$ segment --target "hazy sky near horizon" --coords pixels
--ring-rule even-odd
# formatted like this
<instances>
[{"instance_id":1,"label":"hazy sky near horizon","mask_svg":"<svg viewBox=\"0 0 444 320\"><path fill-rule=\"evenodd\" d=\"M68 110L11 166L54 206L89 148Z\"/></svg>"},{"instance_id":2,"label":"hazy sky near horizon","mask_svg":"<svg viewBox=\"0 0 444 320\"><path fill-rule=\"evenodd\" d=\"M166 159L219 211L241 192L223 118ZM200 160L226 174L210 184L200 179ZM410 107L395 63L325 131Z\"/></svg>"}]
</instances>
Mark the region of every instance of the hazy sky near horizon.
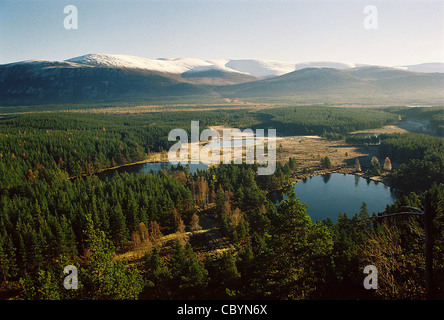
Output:
<instances>
[{"instance_id":1,"label":"hazy sky near horizon","mask_svg":"<svg viewBox=\"0 0 444 320\"><path fill-rule=\"evenodd\" d=\"M90 53L126 54L150 58L177 58L190 57L204 59L262 59L294 62L315 61L338 61L393 66L431 62L444 62L444 0L325 0L321 1L295 0L118 0L111 1L97 0L0 0L0 64L32 59L63 60ZM66 15L63 10L66 5L75 5L78 10L78 30L65 30L63 23ZM363 10L366 5L374 5L378 11L378 27L375 31L364 28L363 21L367 15Z\"/></svg>"}]
</instances>

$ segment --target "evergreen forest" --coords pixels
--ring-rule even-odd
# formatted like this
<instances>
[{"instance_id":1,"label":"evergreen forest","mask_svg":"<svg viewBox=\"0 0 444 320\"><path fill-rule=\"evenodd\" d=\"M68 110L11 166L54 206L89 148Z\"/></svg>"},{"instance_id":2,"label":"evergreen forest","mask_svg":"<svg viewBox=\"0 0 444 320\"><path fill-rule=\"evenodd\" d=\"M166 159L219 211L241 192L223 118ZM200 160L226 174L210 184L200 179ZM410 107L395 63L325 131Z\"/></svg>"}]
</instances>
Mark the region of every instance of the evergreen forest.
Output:
<instances>
[{"instance_id":1,"label":"evergreen forest","mask_svg":"<svg viewBox=\"0 0 444 320\"><path fill-rule=\"evenodd\" d=\"M310 106L255 109L152 112L148 113L42 112L2 115L0 119L0 299L70 299L93 300L160 299L273 299L279 300L322 299L444 299L444 175L443 108L341 108L314 105ZM200 120L200 131L210 126L246 128L276 128L278 136L318 135L326 139L342 139L350 144L368 144L367 138L356 138L351 132L395 124L403 118L429 119L431 133L380 134L379 159L389 158L400 165L389 174L390 184L403 194L382 213L369 213L364 201L359 212L338 214L338 220L311 221L306 207L293 191L291 179L302 170L293 159L278 164L274 175L257 176L258 164L222 164L192 173L187 165L147 173L116 173L111 177L101 177L97 173L103 170L142 161L152 153L166 151L174 142L168 141L168 132L177 127L189 132L191 120ZM207 252L198 233L208 222L217 223L227 244L225 250ZM416 215L395 216L407 208L425 211L430 222L429 239L433 251L431 284L425 280L424 216ZM379 267L379 290L367 290L363 287L364 267L371 264ZM64 267L74 265L78 271L78 290L67 290L64 286ZM268 195L277 189L286 196L277 206ZM319 164L326 170L334 169L329 157L324 157Z\"/></svg>"}]
</instances>

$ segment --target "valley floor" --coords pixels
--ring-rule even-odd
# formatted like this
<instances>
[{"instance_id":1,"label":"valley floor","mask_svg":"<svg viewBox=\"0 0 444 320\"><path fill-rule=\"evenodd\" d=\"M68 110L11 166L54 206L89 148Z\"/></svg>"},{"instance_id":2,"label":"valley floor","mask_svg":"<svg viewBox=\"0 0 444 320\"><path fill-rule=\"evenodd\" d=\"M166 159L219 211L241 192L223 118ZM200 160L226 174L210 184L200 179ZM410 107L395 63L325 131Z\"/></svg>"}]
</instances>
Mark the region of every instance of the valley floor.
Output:
<instances>
[{"instance_id":1,"label":"valley floor","mask_svg":"<svg viewBox=\"0 0 444 320\"><path fill-rule=\"evenodd\" d=\"M278 137L276 142L277 152L277 161L283 164L287 163L290 157L296 159L297 165L292 177L292 182L297 182L312 176L321 175L327 173L346 173L365 176L364 172L369 165L373 156L377 156L379 146L355 146L349 145L343 140L331 141L318 136L291 136L287 137ZM204 259L205 255L217 255L232 247L227 238L222 234L220 219L216 219L212 213L212 206L199 210L199 223L202 229L194 232L189 231L182 234L175 233L163 236L154 244L167 255L172 249L176 240L190 241L200 259ZM136 261L141 259L150 248L141 248L118 255L116 259L124 259ZM168 162L167 152L153 154L144 162ZM321 168L320 159L327 156L331 159L332 167L329 169ZM380 176L366 177L389 185L387 172ZM362 168L360 173L353 166L358 158ZM397 163L392 162L393 168L398 167ZM216 130L222 130L222 127L217 127Z\"/></svg>"}]
</instances>

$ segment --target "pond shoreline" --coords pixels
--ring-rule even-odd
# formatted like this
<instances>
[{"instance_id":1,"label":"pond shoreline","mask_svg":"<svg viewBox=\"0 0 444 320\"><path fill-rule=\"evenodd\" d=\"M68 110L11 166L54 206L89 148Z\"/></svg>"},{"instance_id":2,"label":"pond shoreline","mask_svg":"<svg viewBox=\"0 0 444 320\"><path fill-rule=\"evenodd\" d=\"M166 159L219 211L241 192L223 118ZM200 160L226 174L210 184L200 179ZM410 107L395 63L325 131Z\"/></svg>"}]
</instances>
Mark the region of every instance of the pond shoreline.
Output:
<instances>
[{"instance_id":1,"label":"pond shoreline","mask_svg":"<svg viewBox=\"0 0 444 320\"><path fill-rule=\"evenodd\" d=\"M325 169L317 169L312 172L307 173L297 172L292 175L291 180L294 183L296 183L311 177L328 174L335 173L349 174L359 176L365 179L368 179L377 182L381 183L391 188L396 188L391 184L390 173L385 174L377 176L371 176L362 171L356 171L356 169L348 167L337 167L339 168Z\"/></svg>"},{"instance_id":2,"label":"pond shoreline","mask_svg":"<svg viewBox=\"0 0 444 320\"><path fill-rule=\"evenodd\" d=\"M303 173L301 170L292 173L290 179L292 183L296 183L315 176L328 174L335 173L350 174L354 175L377 182L382 183L387 186L391 188L396 188L391 184L390 173L386 173L382 175L378 176L371 176L362 171L356 171L356 169L349 167L337 167L329 169L321 168L310 168L304 167L304 169L308 169L312 172ZM126 167L143 164L150 163L170 163L164 159L156 153L146 159L120 165L112 167L105 168L91 173L87 173L75 176L68 177L69 180L74 180L78 178L91 176L104 173L110 171L117 170ZM208 168L212 165L208 164ZM274 191L278 191L278 189Z\"/></svg>"},{"instance_id":3,"label":"pond shoreline","mask_svg":"<svg viewBox=\"0 0 444 320\"><path fill-rule=\"evenodd\" d=\"M396 189L384 183L378 184L382 181L376 177L372 180L367 176L350 168L340 168L329 170L318 170L315 172L299 175L291 180L291 185L300 201L308 205L307 213L312 219L320 221L326 218L330 218L334 221L339 213L355 214L360 211L359 207L364 201L368 206L369 214L383 212L387 206L393 203L403 195ZM286 192L281 189L268 192L269 199L276 204L287 197Z\"/></svg>"},{"instance_id":4,"label":"pond shoreline","mask_svg":"<svg viewBox=\"0 0 444 320\"><path fill-rule=\"evenodd\" d=\"M130 166L147 163L155 163L160 161L150 161L150 159L144 159L146 160L142 160L129 163L123 164L116 166L112 167L108 167L91 173L84 173L80 175L71 176L67 179L71 180L78 179L76 178L86 177L103 173L109 171L116 170L125 167Z\"/></svg>"}]
</instances>

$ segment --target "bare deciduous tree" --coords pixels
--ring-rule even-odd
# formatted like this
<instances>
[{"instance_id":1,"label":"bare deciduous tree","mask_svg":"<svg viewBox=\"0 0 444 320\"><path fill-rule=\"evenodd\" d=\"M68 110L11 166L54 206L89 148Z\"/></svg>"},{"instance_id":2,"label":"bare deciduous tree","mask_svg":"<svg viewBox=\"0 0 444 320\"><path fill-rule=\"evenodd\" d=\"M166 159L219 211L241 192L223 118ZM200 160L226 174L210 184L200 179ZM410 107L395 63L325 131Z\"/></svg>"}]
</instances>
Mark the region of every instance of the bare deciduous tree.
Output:
<instances>
[{"instance_id":1,"label":"bare deciduous tree","mask_svg":"<svg viewBox=\"0 0 444 320\"><path fill-rule=\"evenodd\" d=\"M392 170L392 166L391 161L388 156L387 158L386 156L383 168L386 171L390 171Z\"/></svg>"},{"instance_id":2,"label":"bare deciduous tree","mask_svg":"<svg viewBox=\"0 0 444 320\"><path fill-rule=\"evenodd\" d=\"M150 239L148 230L143 222L140 222L138 226L138 230L133 232L132 235L132 239L133 249L136 251L146 253L146 252L150 252L152 248L152 243Z\"/></svg>"},{"instance_id":3,"label":"bare deciduous tree","mask_svg":"<svg viewBox=\"0 0 444 320\"><path fill-rule=\"evenodd\" d=\"M184 246L185 245L187 241L185 233L185 225L182 219L180 219L179 222L176 232L177 236L177 239L182 246Z\"/></svg>"},{"instance_id":4,"label":"bare deciduous tree","mask_svg":"<svg viewBox=\"0 0 444 320\"><path fill-rule=\"evenodd\" d=\"M358 158L356 158L355 165L355 170L359 172L361 171L361 166Z\"/></svg>"},{"instance_id":5,"label":"bare deciduous tree","mask_svg":"<svg viewBox=\"0 0 444 320\"><path fill-rule=\"evenodd\" d=\"M199 224L199 216L195 213L194 213L191 218L190 225L190 231L197 231L202 229L200 225Z\"/></svg>"},{"instance_id":6,"label":"bare deciduous tree","mask_svg":"<svg viewBox=\"0 0 444 320\"><path fill-rule=\"evenodd\" d=\"M199 206L204 206L208 203L208 199L210 191L210 189L208 183L204 177L199 177L196 181L191 184L191 188L194 198L196 202Z\"/></svg>"},{"instance_id":7,"label":"bare deciduous tree","mask_svg":"<svg viewBox=\"0 0 444 320\"><path fill-rule=\"evenodd\" d=\"M383 221L380 232L372 231L367 242L359 247L360 260L362 265L362 271L365 265L372 265L376 266L378 273L378 288L375 292L375 294L385 299L418 299L425 292L423 272L419 271L419 267L424 265L424 257L421 252L417 253L411 247L408 252L402 245L402 235L397 227L389 222ZM421 232L419 231L412 230L412 232Z\"/></svg>"},{"instance_id":8,"label":"bare deciduous tree","mask_svg":"<svg viewBox=\"0 0 444 320\"><path fill-rule=\"evenodd\" d=\"M240 209L238 208L237 208L227 217L229 218L229 222L232 227L236 227L239 223L244 222L243 215Z\"/></svg>"},{"instance_id":9,"label":"bare deciduous tree","mask_svg":"<svg viewBox=\"0 0 444 320\"><path fill-rule=\"evenodd\" d=\"M157 221L150 221L149 228L149 234L150 240L155 241L161 237L162 235L161 233L159 223L158 225Z\"/></svg>"}]
</instances>

